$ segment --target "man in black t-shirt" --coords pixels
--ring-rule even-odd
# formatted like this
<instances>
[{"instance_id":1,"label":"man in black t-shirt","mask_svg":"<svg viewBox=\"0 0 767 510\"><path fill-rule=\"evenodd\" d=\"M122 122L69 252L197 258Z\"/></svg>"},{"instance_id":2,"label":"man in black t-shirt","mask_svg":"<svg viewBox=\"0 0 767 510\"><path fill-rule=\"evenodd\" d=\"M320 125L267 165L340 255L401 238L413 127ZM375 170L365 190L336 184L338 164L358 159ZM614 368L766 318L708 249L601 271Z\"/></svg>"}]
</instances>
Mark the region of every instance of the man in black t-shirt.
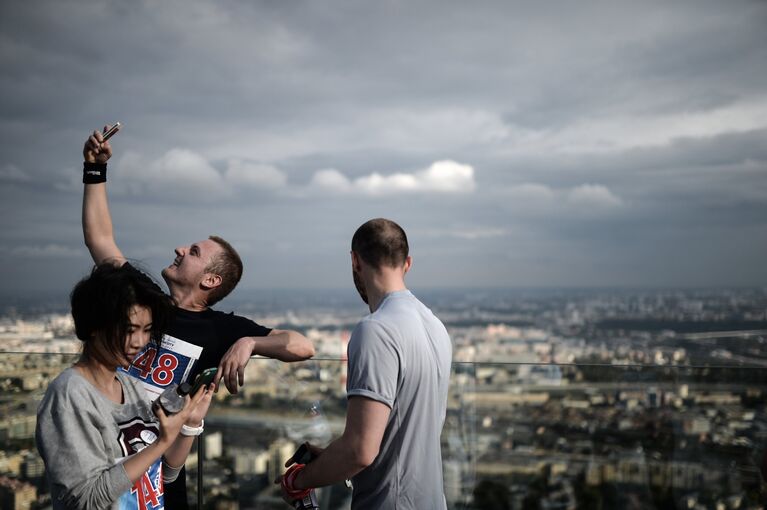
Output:
<instances>
[{"instance_id":1,"label":"man in black t-shirt","mask_svg":"<svg viewBox=\"0 0 767 510\"><path fill-rule=\"evenodd\" d=\"M232 394L244 383L244 370L251 356L260 355L284 361L300 361L314 356L314 348L309 340L296 331L268 329L244 317L214 311L210 307L228 295L239 282L242 272L242 262L234 248L221 237L211 236L205 240L175 248L175 259L161 272L176 306L175 315L160 346L149 346L134 361L128 372L142 381L149 392L159 393L168 385L190 380L204 368L218 367L216 383L223 382ZM106 190L106 164L112 154L112 148L99 131L94 131L85 144L83 150L84 159L82 220L85 243L95 263L112 263L120 267L127 263L114 238ZM187 508L185 476L179 476L177 483L166 485L166 509L171 510Z\"/></svg>"}]
</instances>

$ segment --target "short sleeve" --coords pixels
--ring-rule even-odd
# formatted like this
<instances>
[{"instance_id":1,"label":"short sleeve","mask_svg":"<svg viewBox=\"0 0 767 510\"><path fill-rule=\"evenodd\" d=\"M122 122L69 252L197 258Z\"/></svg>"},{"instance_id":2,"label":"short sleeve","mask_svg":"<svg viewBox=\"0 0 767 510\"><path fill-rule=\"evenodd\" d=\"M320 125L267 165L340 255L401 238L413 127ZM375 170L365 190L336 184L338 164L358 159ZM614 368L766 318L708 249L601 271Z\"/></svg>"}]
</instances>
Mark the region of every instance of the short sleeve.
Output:
<instances>
[{"instance_id":1,"label":"short sleeve","mask_svg":"<svg viewBox=\"0 0 767 510\"><path fill-rule=\"evenodd\" d=\"M272 330L257 323L245 317L239 316L232 313L224 314L224 326L227 331L227 335L231 338L238 339L244 337L259 337L268 336Z\"/></svg>"},{"instance_id":2,"label":"short sleeve","mask_svg":"<svg viewBox=\"0 0 767 510\"><path fill-rule=\"evenodd\" d=\"M352 334L348 347L347 396L363 396L383 403L391 408L395 401L400 373L400 365L401 355L392 336L381 323L373 320L364 320L357 325Z\"/></svg>"}]
</instances>

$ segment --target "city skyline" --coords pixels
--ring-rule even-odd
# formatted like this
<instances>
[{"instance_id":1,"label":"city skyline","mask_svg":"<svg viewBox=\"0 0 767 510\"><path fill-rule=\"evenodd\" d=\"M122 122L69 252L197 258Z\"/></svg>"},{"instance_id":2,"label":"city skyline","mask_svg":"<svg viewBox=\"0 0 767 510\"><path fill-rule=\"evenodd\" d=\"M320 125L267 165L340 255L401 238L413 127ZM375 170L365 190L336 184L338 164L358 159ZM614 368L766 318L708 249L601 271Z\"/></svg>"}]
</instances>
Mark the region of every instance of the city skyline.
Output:
<instances>
[{"instance_id":1,"label":"city skyline","mask_svg":"<svg viewBox=\"0 0 767 510\"><path fill-rule=\"evenodd\" d=\"M246 268L240 289L347 288L353 293L348 252L353 229L372 216L391 217L407 230L415 263L407 282L413 287L705 287L766 285L767 223L767 96L763 86L767 73L767 5L757 2L726 5L715 2L550 4L535 6L509 2L417 4L389 2L375 4L232 2L102 3L69 0L3 4L0 8L2 114L0 118L0 195L3 204L0 263L5 292L66 292L91 264L80 232L81 146L90 129L120 120L126 128L113 139L115 154L109 170L109 191L117 241L126 256L141 261L155 275L173 260L173 247L219 233L242 253Z\"/></svg>"},{"instance_id":2,"label":"city skyline","mask_svg":"<svg viewBox=\"0 0 767 510\"><path fill-rule=\"evenodd\" d=\"M762 290L533 294L495 299L489 294L465 294L463 301L441 298L434 303L454 345L446 419L441 444L445 495L449 509L520 508L763 508L764 488L759 470L767 436L765 413L765 348L767 288ZM192 502L199 487L206 505L230 508L284 508L272 482L301 442L307 440L321 446L343 432L346 370L345 351L356 314L321 303L296 309L276 309L261 316L267 325L286 324L305 331L317 351L313 359L291 364L254 356L245 369L245 384L235 396L222 389L205 420L205 462L193 456L186 463ZM50 498L42 461L34 449L35 407L49 381L74 361L78 344L68 314L48 314L26 320L0 319L0 383L4 396L0 407L0 494L32 510L49 508ZM350 492L344 484L321 490L322 508L348 509ZM196 470L202 471L202 484L197 486Z\"/></svg>"}]
</instances>

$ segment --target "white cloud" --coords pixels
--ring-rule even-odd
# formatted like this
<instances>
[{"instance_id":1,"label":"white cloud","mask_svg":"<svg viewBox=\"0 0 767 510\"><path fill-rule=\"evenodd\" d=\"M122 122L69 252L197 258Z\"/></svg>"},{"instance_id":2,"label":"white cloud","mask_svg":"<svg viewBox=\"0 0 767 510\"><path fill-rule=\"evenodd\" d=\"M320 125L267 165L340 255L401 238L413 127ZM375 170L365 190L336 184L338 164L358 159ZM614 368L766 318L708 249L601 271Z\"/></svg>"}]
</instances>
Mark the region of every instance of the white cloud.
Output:
<instances>
[{"instance_id":1,"label":"white cloud","mask_svg":"<svg viewBox=\"0 0 767 510\"><path fill-rule=\"evenodd\" d=\"M606 187L602 185L592 184L585 184L576 187L568 191L566 197L569 203L585 207L601 207L605 208L621 206L623 202L619 197L614 194Z\"/></svg>"},{"instance_id":2,"label":"white cloud","mask_svg":"<svg viewBox=\"0 0 767 510\"><path fill-rule=\"evenodd\" d=\"M64 245L53 243L42 245L21 245L9 248L3 246L2 251L14 256L29 258L69 257L74 257L81 258L85 256L85 249L77 249Z\"/></svg>"},{"instance_id":3,"label":"white cloud","mask_svg":"<svg viewBox=\"0 0 767 510\"><path fill-rule=\"evenodd\" d=\"M117 193L145 194L154 193L164 196L182 197L191 200L213 200L234 196L243 189L254 189L273 190L285 187L287 183L287 176L275 166L236 159L229 160L223 173L218 170L202 155L191 150L183 148L173 148L157 159L147 162L145 157L135 152L128 152L118 161L115 173L127 182L109 188Z\"/></svg>"},{"instance_id":4,"label":"white cloud","mask_svg":"<svg viewBox=\"0 0 767 510\"><path fill-rule=\"evenodd\" d=\"M498 112L482 109L471 109L448 107L428 108L394 108L372 109L367 117L369 123L364 130L356 128L357 133L364 133L366 139L373 135L373 143L389 147L399 147L438 148L501 143L509 137L510 129Z\"/></svg>"},{"instance_id":5,"label":"white cloud","mask_svg":"<svg viewBox=\"0 0 767 510\"><path fill-rule=\"evenodd\" d=\"M383 176L378 173L373 174L359 178L354 181L355 188L365 193L373 195L384 194L388 194L400 192L411 192L419 190L419 182L415 175L409 174L399 173Z\"/></svg>"},{"instance_id":6,"label":"white cloud","mask_svg":"<svg viewBox=\"0 0 767 510\"><path fill-rule=\"evenodd\" d=\"M333 169L324 169L315 172L310 183L310 187L327 191L343 193L352 190L352 184L347 177L337 170Z\"/></svg>"},{"instance_id":7,"label":"white cloud","mask_svg":"<svg viewBox=\"0 0 767 510\"><path fill-rule=\"evenodd\" d=\"M511 188L504 193L510 198L510 205L516 209L535 212L549 211L564 207L570 210L583 211L593 210L612 209L624 206L624 200L602 184L584 184L569 188L555 189L545 185L536 183L525 183Z\"/></svg>"},{"instance_id":8,"label":"white cloud","mask_svg":"<svg viewBox=\"0 0 767 510\"><path fill-rule=\"evenodd\" d=\"M8 164L0 168L0 181L23 182L27 182L32 180L30 176L25 173L20 169L16 166L12 164Z\"/></svg>"},{"instance_id":9,"label":"white cloud","mask_svg":"<svg viewBox=\"0 0 767 510\"><path fill-rule=\"evenodd\" d=\"M528 130L522 128L510 131L507 153L523 153L528 154L553 153L570 154L611 153L644 147L658 147L667 146L682 138L706 138L729 133L740 133L767 128L767 97L758 97L710 110L640 115L634 112L620 113L595 117L584 116L562 129Z\"/></svg>"},{"instance_id":10,"label":"white cloud","mask_svg":"<svg viewBox=\"0 0 767 510\"><path fill-rule=\"evenodd\" d=\"M174 180L180 178L205 184L210 184L219 181L220 177L218 173L208 162L204 157L187 149L176 148L170 150L158 160L147 168L157 176L156 172L161 172L160 177L166 179L170 179Z\"/></svg>"},{"instance_id":11,"label":"white cloud","mask_svg":"<svg viewBox=\"0 0 767 510\"><path fill-rule=\"evenodd\" d=\"M448 160L444 160L435 162L427 169L417 174L425 189L444 192L464 192L473 191L476 185L474 179L474 171L473 167Z\"/></svg>"},{"instance_id":12,"label":"white cloud","mask_svg":"<svg viewBox=\"0 0 767 510\"><path fill-rule=\"evenodd\" d=\"M450 235L462 239L472 240L492 238L507 236L510 232L506 229L489 227L485 228L477 227L479 228L472 228L460 229L450 232Z\"/></svg>"},{"instance_id":13,"label":"white cloud","mask_svg":"<svg viewBox=\"0 0 767 510\"><path fill-rule=\"evenodd\" d=\"M382 175L377 172L351 180L338 170L332 169L321 170L315 173L310 183L310 188L339 193L356 192L368 195L386 195L398 193L465 193L473 191L476 187L474 176L474 167L449 160L442 160L434 163L425 169L414 173L396 173L388 175Z\"/></svg>"},{"instance_id":14,"label":"white cloud","mask_svg":"<svg viewBox=\"0 0 767 510\"><path fill-rule=\"evenodd\" d=\"M526 183L512 187L508 192L512 199L539 202L555 200L556 196L556 192L551 188L542 184L530 183Z\"/></svg>"},{"instance_id":15,"label":"white cloud","mask_svg":"<svg viewBox=\"0 0 767 510\"><path fill-rule=\"evenodd\" d=\"M138 153L128 152L117 162L116 171L111 174L126 181L116 186L111 186L109 191L137 194L151 194L158 193L164 196L185 197L196 200L207 198L219 198L227 193L221 175L204 157L190 150L181 148L173 148L160 157L148 162Z\"/></svg>"},{"instance_id":16,"label":"white cloud","mask_svg":"<svg viewBox=\"0 0 767 510\"><path fill-rule=\"evenodd\" d=\"M511 234L512 230L508 228L501 228L489 226L476 225L470 226L463 226L459 225L446 228L430 228L415 232L414 233L416 237L431 238L455 238L465 240L475 240L495 238L507 236Z\"/></svg>"},{"instance_id":17,"label":"white cloud","mask_svg":"<svg viewBox=\"0 0 767 510\"><path fill-rule=\"evenodd\" d=\"M271 165L255 163L250 163L235 159L228 162L228 167L225 173L225 178L228 183L234 186L246 186L251 188L264 189L277 189L285 186L287 182L287 177L282 171Z\"/></svg>"}]
</instances>

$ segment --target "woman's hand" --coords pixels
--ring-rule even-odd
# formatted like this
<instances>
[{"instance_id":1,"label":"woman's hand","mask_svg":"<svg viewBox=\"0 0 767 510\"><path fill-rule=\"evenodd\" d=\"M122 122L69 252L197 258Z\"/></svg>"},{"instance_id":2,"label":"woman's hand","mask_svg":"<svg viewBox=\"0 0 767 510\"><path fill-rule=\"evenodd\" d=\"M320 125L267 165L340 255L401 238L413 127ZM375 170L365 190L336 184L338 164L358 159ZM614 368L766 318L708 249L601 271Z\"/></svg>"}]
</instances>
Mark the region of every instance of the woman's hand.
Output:
<instances>
[{"instance_id":1,"label":"woman's hand","mask_svg":"<svg viewBox=\"0 0 767 510\"><path fill-rule=\"evenodd\" d=\"M188 408L189 408L189 413L184 423L188 426L196 428L200 426L204 417L207 413L210 406L215 389L215 384L211 383L212 384L200 388L187 404L182 412Z\"/></svg>"},{"instance_id":2,"label":"woman's hand","mask_svg":"<svg viewBox=\"0 0 767 510\"><path fill-rule=\"evenodd\" d=\"M194 427L199 426L209 407L212 399L213 390L206 387L201 387L195 395L185 397L185 404L180 412L168 416L160 405L155 406L154 410L160 424L160 436L159 441L169 446L178 436L183 424Z\"/></svg>"}]
</instances>

